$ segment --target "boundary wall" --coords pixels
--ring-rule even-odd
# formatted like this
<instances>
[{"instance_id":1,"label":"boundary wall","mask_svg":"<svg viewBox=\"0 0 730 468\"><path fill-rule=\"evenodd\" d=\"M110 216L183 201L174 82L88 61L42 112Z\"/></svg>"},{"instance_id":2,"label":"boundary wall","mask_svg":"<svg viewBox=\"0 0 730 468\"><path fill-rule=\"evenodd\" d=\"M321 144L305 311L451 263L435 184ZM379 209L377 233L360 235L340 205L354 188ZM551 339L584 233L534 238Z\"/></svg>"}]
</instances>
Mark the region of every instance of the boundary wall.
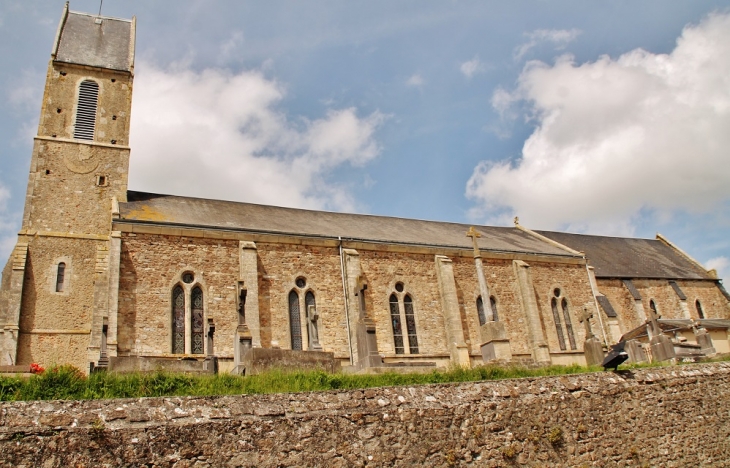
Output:
<instances>
[{"instance_id":1,"label":"boundary wall","mask_svg":"<svg viewBox=\"0 0 730 468\"><path fill-rule=\"evenodd\" d=\"M189 467L364 466L730 466L730 362L721 362L579 375L455 384L430 385L290 394L79 401L0 402L0 466L30 467L111 466Z\"/></svg>"}]
</instances>

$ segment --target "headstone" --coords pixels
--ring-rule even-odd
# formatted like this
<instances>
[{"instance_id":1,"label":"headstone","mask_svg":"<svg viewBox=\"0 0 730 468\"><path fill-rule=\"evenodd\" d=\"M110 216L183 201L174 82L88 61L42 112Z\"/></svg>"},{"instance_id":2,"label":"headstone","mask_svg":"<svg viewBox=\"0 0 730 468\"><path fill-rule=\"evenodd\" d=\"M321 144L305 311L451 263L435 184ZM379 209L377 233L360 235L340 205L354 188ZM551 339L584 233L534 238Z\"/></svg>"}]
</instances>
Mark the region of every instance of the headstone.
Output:
<instances>
[{"instance_id":1,"label":"headstone","mask_svg":"<svg viewBox=\"0 0 730 468\"><path fill-rule=\"evenodd\" d=\"M307 309L307 315L309 331L309 349L312 351L321 351L323 346L319 343L318 328L318 324L319 314L314 305L309 305Z\"/></svg>"},{"instance_id":2,"label":"headstone","mask_svg":"<svg viewBox=\"0 0 730 468\"><path fill-rule=\"evenodd\" d=\"M484 362L499 361L504 362L508 362L512 360L512 354L509 340L508 339L503 322L488 322L480 327L481 341L482 339L481 351Z\"/></svg>"},{"instance_id":3,"label":"headstone","mask_svg":"<svg viewBox=\"0 0 730 468\"><path fill-rule=\"evenodd\" d=\"M590 318L593 318L593 313L587 307L583 307L583 312L579 320L584 323L585 329L585 334L586 338L584 342L584 352L587 365L591 366L600 365L603 363L604 359L603 345L597 337L593 334L590 323Z\"/></svg>"},{"instance_id":4,"label":"headstone","mask_svg":"<svg viewBox=\"0 0 730 468\"><path fill-rule=\"evenodd\" d=\"M717 352L713 345L712 340L706 329L702 327L695 327L694 332L696 339L698 345L700 345L702 353L706 356L714 356Z\"/></svg>"},{"instance_id":5,"label":"headstone","mask_svg":"<svg viewBox=\"0 0 730 468\"><path fill-rule=\"evenodd\" d=\"M630 340L626 342L625 349L629 356L630 362L635 363L647 362L648 360L647 356L641 343L636 340Z\"/></svg>"}]
</instances>

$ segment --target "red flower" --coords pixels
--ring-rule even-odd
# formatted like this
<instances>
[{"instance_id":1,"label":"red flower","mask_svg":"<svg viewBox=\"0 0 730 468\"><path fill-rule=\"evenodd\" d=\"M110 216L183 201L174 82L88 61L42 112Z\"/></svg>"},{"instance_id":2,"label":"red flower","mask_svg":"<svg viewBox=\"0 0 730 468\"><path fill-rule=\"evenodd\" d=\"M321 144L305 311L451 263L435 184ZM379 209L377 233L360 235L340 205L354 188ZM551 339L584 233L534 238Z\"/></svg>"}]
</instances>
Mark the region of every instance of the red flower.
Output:
<instances>
[{"instance_id":1,"label":"red flower","mask_svg":"<svg viewBox=\"0 0 730 468\"><path fill-rule=\"evenodd\" d=\"M40 374L44 372L45 370L43 367L36 363L32 363L30 366L30 372L34 374Z\"/></svg>"}]
</instances>

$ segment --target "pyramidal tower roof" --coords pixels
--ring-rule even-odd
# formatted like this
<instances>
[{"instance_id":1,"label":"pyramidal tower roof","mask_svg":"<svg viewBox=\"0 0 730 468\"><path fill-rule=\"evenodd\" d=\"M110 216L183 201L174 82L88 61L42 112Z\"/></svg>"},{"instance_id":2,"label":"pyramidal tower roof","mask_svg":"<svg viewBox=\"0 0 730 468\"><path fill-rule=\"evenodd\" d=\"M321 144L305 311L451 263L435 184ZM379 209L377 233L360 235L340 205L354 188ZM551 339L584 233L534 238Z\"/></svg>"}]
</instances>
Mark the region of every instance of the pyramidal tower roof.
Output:
<instances>
[{"instance_id":1,"label":"pyramidal tower roof","mask_svg":"<svg viewBox=\"0 0 730 468\"><path fill-rule=\"evenodd\" d=\"M132 72L134 64L135 32L136 18L130 20L114 18L69 11L67 2L59 25L53 50L52 57L54 61L85 66Z\"/></svg>"}]
</instances>

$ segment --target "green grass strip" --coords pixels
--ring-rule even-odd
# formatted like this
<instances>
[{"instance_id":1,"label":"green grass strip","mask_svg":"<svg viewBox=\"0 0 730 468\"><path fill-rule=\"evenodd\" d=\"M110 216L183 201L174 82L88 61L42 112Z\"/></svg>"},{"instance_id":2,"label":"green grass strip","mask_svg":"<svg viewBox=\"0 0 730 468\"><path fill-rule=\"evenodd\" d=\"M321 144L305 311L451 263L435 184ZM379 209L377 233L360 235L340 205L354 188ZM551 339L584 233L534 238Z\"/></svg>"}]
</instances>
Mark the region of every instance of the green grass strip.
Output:
<instances>
[{"instance_id":1,"label":"green grass strip","mask_svg":"<svg viewBox=\"0 0 730 468\"><path fill-rule=\"evenodd\" d=\"M100 372L86 376L73 366L59 366L48 369L41 374L28 377L0 377L0 401L57 400L75 400L177 396L198 396L285 393L336 390L350 390L377 387L448 383L566 375L602 371L601 367L567 366L551 366L536 368L529 368L517 366L502 367L494 365L485 365L469 369L453 368L446 370L435 370L429 373L337 374L329 374L321 371L297 372L286 372L274 370L253 376L236 376L228 374L208 375L195 375L179 374L161 371L144 374L120 374ZM625 369L662 366L666 363L621 366ZM724 356L721 360L730 360L730 356Z\"/></svg>"}]
</instances>

